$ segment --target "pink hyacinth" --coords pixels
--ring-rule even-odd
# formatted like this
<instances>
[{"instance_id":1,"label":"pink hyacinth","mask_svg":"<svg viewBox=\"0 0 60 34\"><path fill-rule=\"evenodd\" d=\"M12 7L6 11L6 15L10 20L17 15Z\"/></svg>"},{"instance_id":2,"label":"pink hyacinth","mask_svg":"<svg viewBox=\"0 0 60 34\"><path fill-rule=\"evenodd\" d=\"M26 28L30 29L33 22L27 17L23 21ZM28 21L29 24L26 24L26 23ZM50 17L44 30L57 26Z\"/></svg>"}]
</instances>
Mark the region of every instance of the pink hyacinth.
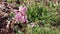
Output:
<instances>
[{"instance_id":1,"label":"pink hyacinth","mask_svg":"<svg viewBox=\"0 0 60 34\"><path fill-rule=\"evenodd\" d=\"M23 6L19 7L19 13L16 9L15 12L15 18L16 22L22 21L23 23L27 21L26 13L27 9L27 7L21 7Z\"/></svg>"}]
</instances>

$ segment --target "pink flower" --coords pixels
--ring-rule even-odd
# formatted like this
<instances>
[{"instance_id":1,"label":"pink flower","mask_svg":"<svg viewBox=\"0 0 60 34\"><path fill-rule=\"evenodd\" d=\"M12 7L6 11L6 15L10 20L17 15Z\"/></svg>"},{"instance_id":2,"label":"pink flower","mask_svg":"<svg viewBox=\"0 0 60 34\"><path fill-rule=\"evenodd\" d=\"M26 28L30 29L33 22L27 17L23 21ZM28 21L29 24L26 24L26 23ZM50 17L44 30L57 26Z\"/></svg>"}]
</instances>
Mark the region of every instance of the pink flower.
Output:
<instances>
[{"instance_id":1,"label":"pink flower","mask_svg":"<svg viewBox=\"0 0 60 34\"><path fill-rule=\"evenodd\" d=\"M21 17L22 17L21 13L16 11L15 13L15 17L16 21L17 22L21 21Z\"/></svg>"},{"instance_id":2,"label":"pink flower","mask_svg":"<svg viewBox=\"0 0 60 34\"><path fill-rule=\"evenodd\" d=\"M26 13L27 9L26 7L19 7L19 13L16 9L14 13L15 13L15 18L16 22L20 22L19 21L23 22L23 23L27 21Z\"/></svg>"},{"instance_id":3,"label":"pink flower","mask_svg":"<svg viewBox=\"0 0 60 34\"><path fill-rule=\"evenodd\" d=\"M22 7L24 6L20 6L19 9L19 10L24 16L26 14L27 8L26 6Z\"/></svg>"},{"instance_id":4,"label":"pink flower","mask_svg":"<svg viewBox=\"0 0 60 34\"><path fill-rule=\"evenodd\" d=\"M27 21L27 17L26 16L22 16L22 20L20 21L25 22Z\"/></svg>"}]
</instances>

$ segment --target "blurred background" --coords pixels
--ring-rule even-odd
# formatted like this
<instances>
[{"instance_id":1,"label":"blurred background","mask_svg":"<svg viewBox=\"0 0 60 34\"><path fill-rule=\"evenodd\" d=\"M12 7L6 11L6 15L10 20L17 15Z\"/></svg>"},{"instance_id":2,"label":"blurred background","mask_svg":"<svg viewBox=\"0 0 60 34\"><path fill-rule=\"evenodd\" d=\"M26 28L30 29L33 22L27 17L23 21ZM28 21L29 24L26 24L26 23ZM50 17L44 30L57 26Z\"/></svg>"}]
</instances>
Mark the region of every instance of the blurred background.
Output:
<instances>
[{"instance_id":1,"label":"blurred background","mask_svg":"<svg viewBox=\"0 0 60 34\"><path fill-rule=\"evenodd\" d=\"M26 27L27 25L26 30L26 34L60 34L60 0L0 0L0 4L2 2L7 2L7 3L12 5L12 7L18 7L22 5L25 6L27 6L28 9L26 14L27 16L27 23ZM13 29L15 30L15 34L24 34L21 30L20 31L16 25ZM13 14L10 15L13 16ZM20 25L19 25L20 27L22 26Z\"/></svg>"}]
</instances>

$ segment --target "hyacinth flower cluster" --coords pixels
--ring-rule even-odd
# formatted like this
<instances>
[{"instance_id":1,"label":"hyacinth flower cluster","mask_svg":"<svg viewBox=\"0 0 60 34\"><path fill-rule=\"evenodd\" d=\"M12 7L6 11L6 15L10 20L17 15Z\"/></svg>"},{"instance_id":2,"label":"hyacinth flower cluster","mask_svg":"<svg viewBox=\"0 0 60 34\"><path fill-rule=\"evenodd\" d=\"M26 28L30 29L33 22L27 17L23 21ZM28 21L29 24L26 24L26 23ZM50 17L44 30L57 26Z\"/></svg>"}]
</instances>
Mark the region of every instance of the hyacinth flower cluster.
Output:
<instances>
[{"instance_id":1,"label":"hyacinth flower cluster","mask_svg":"<svg viewBox=\"0 0 60 34\"><path fill-rule=\"evenodd\" d=\"M26 12L27 12L27 8L28 7L24 6L25 7L21 6L20 5L19 10L14 10L15 17L15 21L18 22L26 23L27 19Z\"/></svg>"}]
</instances>

